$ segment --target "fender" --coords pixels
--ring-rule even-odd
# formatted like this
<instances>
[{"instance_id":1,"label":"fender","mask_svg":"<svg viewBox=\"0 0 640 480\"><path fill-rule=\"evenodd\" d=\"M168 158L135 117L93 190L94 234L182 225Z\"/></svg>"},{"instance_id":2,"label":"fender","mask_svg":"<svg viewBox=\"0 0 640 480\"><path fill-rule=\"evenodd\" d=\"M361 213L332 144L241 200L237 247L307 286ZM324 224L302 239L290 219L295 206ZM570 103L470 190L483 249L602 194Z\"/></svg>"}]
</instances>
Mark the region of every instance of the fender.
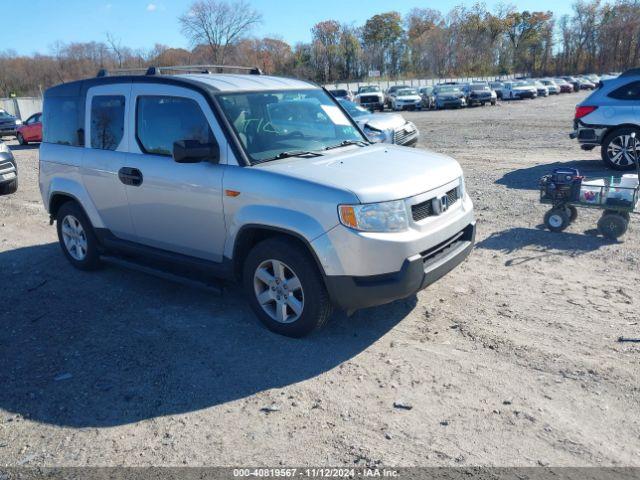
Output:
<instances>
[{"instance_id":1,"label":"fender","mask_svg":"<svg viewBox=\"0 0 640 480\"><path fill-rule=\"evenodd\" d=\"M238 233L246 226L258 226L291 233L306 241L310 245L317 238L324 234L327 230L312 216L296 211L280 207L264 205L250 205L239 210L228 225L228 233L225 245L224 256L232 259Z\"/></svg>"},{"instance_id":2,"label":"fender","mask_svg":"<svg viewBox=\"0 0 640 480\"><path fill-rule=\"evenodd\" d=\"M51 201L56 194L61 194L73 197L81 206L84 210L91 223L94 228L105 228L103 221L97 209L85 188L78 182L69 178L59 177L53 177L49 183L49 191L46 196L47 200L47 211L50 211Z\"/></svg>"}]
</instances>

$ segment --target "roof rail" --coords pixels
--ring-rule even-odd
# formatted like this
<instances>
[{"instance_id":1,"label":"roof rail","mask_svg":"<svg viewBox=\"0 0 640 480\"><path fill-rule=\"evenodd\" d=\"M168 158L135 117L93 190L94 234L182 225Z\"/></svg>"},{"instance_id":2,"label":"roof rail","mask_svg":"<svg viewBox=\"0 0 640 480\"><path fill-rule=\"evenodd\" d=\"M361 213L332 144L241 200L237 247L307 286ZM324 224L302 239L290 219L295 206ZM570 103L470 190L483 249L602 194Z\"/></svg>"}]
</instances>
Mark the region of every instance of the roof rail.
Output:
<instances>
[{"instance_id":1,"label":"roof rail","mask_svg":"<svg viewBox=\"0 0 640 480\"><path fill-rule=\"evenodd\" d=\"M620 77L640 76L640 68L634 68L626 71L621 74Z\"/></svg>"},{"instance_id":2,"label":"roof rail","mask_svg":"<svg viewBox=\"0 0 640 480\"><path fill-rule=\"evenodd\" d=\"M96 76L100 77L104 77L115 74L122 75L137 73L148 75L160 75L171 72L190 73L202 73L206 74L217 73L221 73L225 70L230 70L243 71L253 75L262 75L260 68L254 67L239 66L219 65L184 65L182 66L165 66L161 67L157 66L134 68L122 68L111 70L101 69Z\"/></svg>"}]
</instances>

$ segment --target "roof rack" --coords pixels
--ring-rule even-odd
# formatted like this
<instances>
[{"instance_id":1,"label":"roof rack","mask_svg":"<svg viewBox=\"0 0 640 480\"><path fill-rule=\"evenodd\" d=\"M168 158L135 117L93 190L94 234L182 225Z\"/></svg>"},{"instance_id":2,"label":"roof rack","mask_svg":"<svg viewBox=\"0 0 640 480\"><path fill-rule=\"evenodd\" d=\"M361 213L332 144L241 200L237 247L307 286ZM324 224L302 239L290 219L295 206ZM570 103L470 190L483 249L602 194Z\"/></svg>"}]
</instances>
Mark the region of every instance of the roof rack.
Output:
<instances>
[{"instance_id":1,"label":"roof rack","mask_svg":"<svg viewBox=\"0 0 640 480\"><path fill-rule=\"evenodd\" d=\"M620 77L640 76L640 68L632 68L634 69L630 69L621 74Z\"/></svg>"},{"instance_id":2,"label":"roof rack","mask_svg":"<svg viewBox=\"0 0 640 480\"><path fill-rule=\"evenodd\" d=\"M166 66L160 67L156 66L133 68L121 68L112 70L102 69L98 72L97 77L104 77L112 75L142 74L151 76L154 75L160 75L171 72L208 74L215 73L221 73L226 70L230 70L243 71L253 75L262 75L260 68L254 67L239 66L219 65L185 65L183 66Z\"/></svg>"}]
</instances>

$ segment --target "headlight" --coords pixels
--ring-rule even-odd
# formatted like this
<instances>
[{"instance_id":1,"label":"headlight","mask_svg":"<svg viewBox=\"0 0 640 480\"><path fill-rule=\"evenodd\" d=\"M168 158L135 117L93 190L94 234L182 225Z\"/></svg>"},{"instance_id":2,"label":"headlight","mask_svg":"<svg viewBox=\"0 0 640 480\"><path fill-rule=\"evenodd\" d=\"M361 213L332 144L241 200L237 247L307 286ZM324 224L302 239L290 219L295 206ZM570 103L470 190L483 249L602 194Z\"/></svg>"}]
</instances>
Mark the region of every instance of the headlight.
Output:
<instances>
[{"instance_id":1,"label":"headlight","mask_svg":"<svg viewBox=\"0 0 640 480\"><path fill-rule=\"evenodd\" d=\"M16 125L22 125L22 121L20 119L16 119L15 122Z\"/></svg>"},{"instance_id":2,"label":"headlight","mask_svg":"<svg viewBox=\"0 0 640 480\"><path fill-rule=\"evenodd\" d=\"M388 202L352 205L340 205L338 209L341 223L350 228L361 231L376 232L398 232L408 229L408 221L407 210L404 201L398 200Z\"/></svg>"},{"instance_id":3,"label":"headlight","mask_svg":"<svg viewBox=\"0 0 640 480\"><path fill-rule=\"evenodd\" d=\"M375 143L380 143L385 141L386 140L386 136L383 131L370 127L367 125L365 125L364 130L364 132L369 139L370 140Z\"/></svg>"}]
</instances>

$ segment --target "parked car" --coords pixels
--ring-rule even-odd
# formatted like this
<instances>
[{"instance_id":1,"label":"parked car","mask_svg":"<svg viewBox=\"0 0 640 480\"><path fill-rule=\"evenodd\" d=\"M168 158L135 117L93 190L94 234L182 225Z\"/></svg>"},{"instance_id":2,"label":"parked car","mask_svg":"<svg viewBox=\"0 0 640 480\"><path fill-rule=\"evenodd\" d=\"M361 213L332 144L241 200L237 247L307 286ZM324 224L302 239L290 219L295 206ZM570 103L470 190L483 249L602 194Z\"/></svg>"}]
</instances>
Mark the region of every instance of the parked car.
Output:
<instances>
[{"instance_id":1,"label":"parked car","mask_svg":"<svg viewBox=\"0 0 640 480\"><path fill-rule=\"evenodd\" d=\"M16 192L18 187L18 175L17 164L11 151L5 143L0 138L0 195L10 194Z\"/></svg>"},{"instance_id":2,"label":"parked car","mask_svg":"<svg viewBox=\"0 0 640 480\"><path fill-rule=\"evenodd\" d=\"M18 127L16 135L18 142L22 145L26 145L31 142L42 142L42 123L41 119L42 115L41 113L36 113L29 117L22 125Z\"/></svg>"},{"instance_id":3,"label":"parked car","mask_svg":"<svg viewBox=\"0 0 640 480\"><path fill-rule=\"evenodd\" d=\"M601 86L576 107L574 122L574 131L570 134L571 138L577 139L583 149L588 151L600 145L602 161L609 167L618 170L634 169L633 149L640 153L640 69L632 69L622 74L616 78L600 82ZM638 137L634 140L631 135L634 131Z\"/></svg>"},{"instance_id":4,"label":"parked car","mask_svg":"<svg viewBox=\"0 0 640 480\"><path fill-rule=\"evenodd\" d=\"M572 76L563 76L562 79L563 79L567 82L572 85L573 89L574 92L578 92L580 89L580 83L577 78L576 78Z\"/></svg>"},{"instance_id":5,"label":"parked car","mask_svg":"<svg viewBox=\"0 0 640 480\"><path fill-rule=\"evenodd\" d=\"M402 88L396 90L391 98L391 109L395 111L408 110L418 110L422 108L422 99L417 89L410 87Z\"/></svg>"},{"instance_id":6,"label":"parked car","mask_svg":"<svg viewBox=\"0 0 640 480\"><path fill-rule=\"evenodd\" d=\"M596 88L596 84L595 84L587 78L585 77L578 77L577 80L579 87L580 90L593 90Z\"/></svg>"},{"instance_id":7,"label":"parked car","mask_svg":"<svg viewBox=\"0 0 640 480\"><path fill-rule=\"evenodd\" d=\"M491 89L496 92L496 98L498 99L502 99L503 97L503 93L504 83L502 82L490 82L489 84Z\"/></svg>"},{"instance_id":8,"label":"parked car","mask_svg":"<svg viewBox=\"0 0 640 480\"><path fill-rule=\"evenodd\" d=\"M434 102L433 93L434 87L430 86L426 86L419 89L419 93L422 99L422 104L423 108L430 109L434 107Z\"/></svg>"},{"instance_id":9,"label":"parked car","mask_svg":"<svg viewBox=\"0 0 640 480\"><path fill-rule=\"evenodd\" d=\"M378 85L367 85L365 86L360 86L355 98L355 102L368 109L373 111L376 110L384 111L384 95Z\"/></svg>"},{"instance_id":10,"label":"parked car","mask_svg":"<svg viewBox=\"0 0 640 480\"><path fill-rule=\"evenodd\" d=\"M546 87L549 95L559 95L560 93L560 87L553 80L549 79L543 79L538 82L540 83Z\"/></svg>"},{"instance_id":11,"label":"parked car","mask_svg":"<svg viewBox=\"0 0 640 480\"><path fill-rule=\"evenodd\" d=\"M272 331L298 338L325 324L335 307L350 312L408 297L440 278L465 259L473 247L475 232L473 205L466 191L460 164L443 154L393 145L371 143L334 97L310 82L268 76L201 74L203 66L194 67L192 75L182 66L179 74L162 76L163 67L152 68L146 75L116 77L112 75L67 83L47 89L44 96L44 138L40 150L39 183L43 201L56 227L63 254L76 269L93 270L104 260L135 267L142 258L147 272L152 262L157 269L213 275L240 282L256 316Z\"/></svg>"},{"instance_id":12,"label":"parked car","mask_svg":"<svg viewBox=\"0 0 640 480\"><path fill-rule=\"evenodd\" d=\"M328 90L335 98L340 99L345 99L349 101L353 101L355 97L351 91L347 89L330 89L332 90Z\"/></svg>"},{"instance_id":13,"label":"parked car","mask_svg":"<svg viewBox=\"0 0 640 480\"><path fill-rule=\"evenodd\" d=\"M521 99L528 98L532 99L537 97L537 87L530 85L524 81L515 81L513 82L505 82L503 90L503 99Z\"/></svg>"},{"instance_id":14,"label":"parked car","mask_svg":"<svg viewBox=\"0 0 640 480\"><path fill-rule=\"evenodd\" d=\"M405 146L415 146L419 138L419 132L416 126L411 122L406 120L399 114L377 113L373 113L354 103L342 99L338 101L352 118L353 118L363 131L370 141L377 143L393 143Z\"/></svg>"},{"instance_id":15,"label":"parked car","mask_svg":"<svg viewBox=\"0 0 640 480\"><path fill-rule=\"evenodd\" d=\"M574 90L573 85L562 78L555 78L553 81L557 84L560 89L560 93L572 93Z\"/></svg>"},{"instance_id":16,"label":"parked car","mask_svg":"<svg viewBox=\"0 0 640 480\"><path fill-rule=\"evenodd\" d=\"M385 93L385 106L390 109L392 108L392 100L398 90L407 88L411 88L407 85L393 85L388 88Z\"/></svg>"},{"instance_id":17,"label":"parked car","mask_svg":"<svg viewBox=\"0 0 640 480\"><path fill-rule=\"evenodd\" d=\"M466 103L465 96L460 86L449 84L442 84L436 86L433 91L434 103L434 109L457 108L465 107Z\"/></svg>"},{"instance_id":18,"label":"parked car","mask_svg":"<svg viewBox=\"0 0 640 480\"><path fill-rule=\"evenodd\" d=\"M549 89L543 84L539 81L535 80L526 81L527 85L534 87L536 90L538 98L539 97L548 97L549 95Z\"/></svg>"},{"instance_id":19,"label":"parked car","mask_svg":"<svg viewBox=\"0 0 640 480\"><path fill-rule=\"evenodd\" d=\"M22 123L22 121L13 115L9 114L6 110L0 109L0 140L4 136L15 136L18 128Z\"/></svg>"},{"instance_id":20,"label":"parked car","mask_svg":"<svg viewBox=\"0 0 640 480\"><path fill-rule=\"evenodd\" d=\"M465 95L466 104L469 106L479 105L483 106L488 103L495 106L497 101L497 94L491 89L487 83L472 83L464 86L462 91Z\"/></svg>"}]
</instances>

